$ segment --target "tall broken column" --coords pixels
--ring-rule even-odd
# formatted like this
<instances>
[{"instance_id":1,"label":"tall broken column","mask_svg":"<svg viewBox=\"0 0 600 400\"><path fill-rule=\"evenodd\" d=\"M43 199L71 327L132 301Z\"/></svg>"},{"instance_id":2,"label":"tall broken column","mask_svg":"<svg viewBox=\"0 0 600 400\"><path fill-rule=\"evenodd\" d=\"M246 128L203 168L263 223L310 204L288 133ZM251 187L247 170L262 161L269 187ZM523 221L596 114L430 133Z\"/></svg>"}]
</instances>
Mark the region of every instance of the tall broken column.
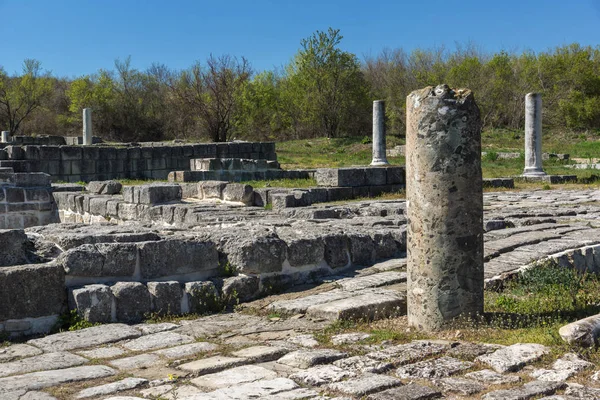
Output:
<instances>
[{"instance_id":1,"label":"tall broken column","mask_svg":"<svg viewBox=\"0 0 600 400\"><path fill-rule=\"evenodd\" d=\"M11 140L10 135L10 131L3 131L1 132L0 143L9 143Z\"/></svg>"},{"instance_id":2,"label":"tall broken column","mask_svg":"<svg viewBox=\"0 0 600 400\"><path fill-rule=\"evenodd\" d=\"M389 165L386 156L386 137L385 114L385 101L381 100L377 100L373 102L373 155L371 165L375 166L384 165Z\"/></svg>"},{"instance_id":3,"label":"tall broken column","mask_svg":"<svg viewBox=\"0 0 600 400\"><path fill-rule=\"evenodd\" d=\"M542 167L542 101L541 94L537 93L528 93L525 98L525 167L523 172L523 176L542 176L546 175Z\"/></svg>"},{"instance_id":4,"label":"tall broken column","mask_svg":"<svg viewBox=\"0 0 600 400\"><path fill-rule=\"evenodd\" d=\"M92 124L92 108L83 108L83 145L92 145L93 141Z\"/></svg>"},{"instance_id":5,"label":"tall broken column","mask_svg":"<svg viewBox=\"0 0 600 400\"><path fill-rule=\"evenodd\" d=\"M409 324L423 330L437 330L459 315L481 313L483 309L484 272L483 267L483 206L481 160L481 128L480 113L471 90L452 90L445 84L412 92L407 99L406 169L408 228L407 232L408 272L407 306Z\"/></svg>"}]
</instances>

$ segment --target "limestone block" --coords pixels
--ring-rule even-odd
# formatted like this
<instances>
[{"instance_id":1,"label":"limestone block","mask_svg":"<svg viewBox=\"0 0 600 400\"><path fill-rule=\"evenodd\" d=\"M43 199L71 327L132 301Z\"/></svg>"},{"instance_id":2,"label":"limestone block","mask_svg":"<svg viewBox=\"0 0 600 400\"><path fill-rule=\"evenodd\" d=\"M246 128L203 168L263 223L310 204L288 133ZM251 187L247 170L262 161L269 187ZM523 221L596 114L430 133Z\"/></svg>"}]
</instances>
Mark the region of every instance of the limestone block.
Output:
<instances>
[{"instance_id":1,"label":"limestone block","mask_svg":"<svg viewBox=\"0 0 600 400\"><path fill-rule=\"evenodd\" d=\"M322 168L316 170L315 177L319 186L345 187L366 186L366 175L365 168L341 168L337 169L327 168Z\"/></svg>"},{"instance_id":2,"label":"limestone block","mask_svg":"<svg viewBox=\"0 0 600 400\"><path fill-rule=\"evenodd\" d=\"M205 181L199 183L199 191L202 195L202 198L207 199L221 199L224 188L227 186L227 182L221 181Z\"/></svg>"},{"instance_id":3,"label":"limestone block","mask_svg":"<svg viewBox=\"0 0 600 400\"><path fill-rule=\"evenodd\" d=\"M76 309L81 317L87 321L94 323L107 323L112 322L112 318L114 305L114 297L111 290L108 286L100 284L88 285L81 288L71 289L70 302L70 309Z\"/></svg>"},{"instance_id":4,"label":"limestone block","mask_svg":"<svg viewBox=\"0 0 600 400\"><path fill-rule=\"evenodd\" d=\"M173 201L180 201L182 197L182 191L180 186L176 184L153 184L149 185L145 185L137 186L136 189L139 193L139 198L138 203L143 204L156 204L167 203Z\"/></svg>"},{"instance_id":5,"label":"limestone block","mask_svg":"<svg viewBox=\"0 0 600 400\"><path fill-rule=\"evenodd\" d=\"M228 183L224 188L222 194L222 199L226 201L238 202L242 202L246 205L252 205L254 198L254 194L252 186L244 184L236 183Z\"/></svg>"},{"instance_id":6,"label":"limestone block","mask_svg":"<svg viewBox=\"0 0 600 400\"><path fill-rule=\"evenodd\" d=\"M257 276L245 275L236 276L217 280L222 296L223 300L228 304L236 305L239 302L246 302L255 299L259 294L260 279Z\"/></svg>"},{"instance_id":7,"label":"limestone block","mask_svg":"<svg viewBox=\"0 0 600 400\"><path fill-rule=\"evenodd\" d=\"M287 256L288 254L288 261L292 267L297 267L309 265L317 265L324 259L325 245L322 239L316 236L302 237L302 232L292 231L287 231L283 232L277 231L281 238L285 240L288 247Z\"/></svg>"},{"instance_id":8,"label":"limestone block","mask_svg":"<svg viewBox=\"0 0 600 400\"><path fill-rule=\"evenodd\" d=\"M328 196L327 201L332 202L337 201L348 200L353 198L353 192L352 188L348 187L330 187L327 191Z\"/></svg>"},{"instance_id":9,"label":"limestone block","mask_svg":"<svg viewBox=\"0 0 600 400\"><path fill-rule=\"evenodd\" d=\"M120 193L122 188L122 184L117 181L90 181L86 186L87 191L93 194L102 194L111 195Z\"/></svg>"},{"instance_id":10,"label":"limestone block","mask_svg":"<svg viewBox=\"0 0 600 400\"><path fill-rule=\"evenodd\" d=\"M3 267L15 265L28 264L32 255L29 251L33 246L29 241L23 230L4 230L0 229L0 242L2 245L2 251L0 251L0 267Z\"/></svg>"},{"instance_id":11,"label":"limestone block","mask_svg":"<svg viewBox=\"0 0 600 400\"><path fill-rule=\"evenodd\" d=\"M372 239L369 235L361 233L352 233L348 235L350 246L350 251L352 263L356 265L370 265L375 261L376 257L375 245Z\"/></svg>"},{"instance_id":12,"label":"limestone block","mask_svg":"<svg viewBox=\"0 0 600 400\"><path fill-rule=\"evenodd\" d=\"M169 281L165 282L148 282L147 285L149 291L152 297L152 307L153 311L161 315L177 315L181 313L181 303L183 292L180 283L176 281Z\"/></svg>"},{"instance_id":13,"label":"limestone block","mask_svg":"<svg viewBox=\"0 0 600 400\"><path fill-rule=\"evenodd\" d=\"M151 297L146 286L138 282L116 282L111 288L116 301L116 313L117 321L122 322L139 322L145 317L143 316L151 311Z\"/></svg>"},{"instance_id":14,"label":"limestone block","mask_svg":"<svg viewBox=\"0 0 600 400\"><path fill-rule=\"evenodd\" d=\"M333 268L345 267L351 262L350 247L350 242L347 236L342 233L332 233L322 237L325 245L324 254L325 260L330 267Z\"/></svg>"},{"instance_id":15,"label":"limestone block","mask_svg":"<svg viewBox=\"0 0 600 400\"><path fill-rule=\"evenodd\" d=\"M31 318L61 314L66 303L66 295L64 287L64 272L62 266L52 263L0 268L0 288L0 321L11 319Z\"/></svg>"},{"instance_id":16,"label":"limestone block","mask_svg":"<svg viewBox=\"0 0 600 400\"><path fill-rule=\"evenodd\" d=\"M67 275L76 276L96 277L109 276L123 277L132 275L135 269L137 257L136 248L135 244L129 243L100 243L95 245L89 244L85 244L68 250L64 252L59 256L58 261L63 267Z\"/></svg>"},{"instance_id":17,"label":"limestone block","mask_svg":"<svg viewBox=\"0 0 600 400\"><path fill-rule=\"evenodd\" d=\"M246 274L259 274L271 272L278 272L282 270L282 266L287 256L287 244L282 240L272 231L265 229L257 229L251 228L246 230L242 238L238 235L230 235L224 236L222 232L218 232L214 237L220 252L224 254L227 262L241 273Z\"/></svg>"},{"instance_id":18,"label":"limestone block","mask_svg":"<svg viewBox=\"0 0 600 400\"><path fill-rule=\"evenodd\" d=\"M51 175L41 172L30 172L28 173L15 173L13 180L15 186L24 187L51 187Z\"/></svg>"},{"instance_id":19,"label":"limestone block","mask_svg":"<svg viewBox=\"0 0 600 400\"><path fill-rule=\"evenodd\" d=\"M387 181L387 173L386 168L372 167L365 169L365 184L371 186L382 185L386 185Z\"/></svg>"},{"instance_id":20,"label":"limestone block","mask_svg":"<svg viewBox=\"0 0 600 400\"><path fill-rule=\"evenodd\" d=\"M198 272L210 273L215 272L218 267L218 254L215 246L212 242L206 241L205 242L181 239L169 239L165 240L138 243L140 268L141 276L145 279L151 279L189 273L200 273ZM169 258L164 256L169 254Z\"/></svg>"},{"instance_id":21,"label":"limestone block","mask_svg":"<svg viewBox=\"0 0 600 400\"><path fill-rule=\"evenodd\" d=\"M310 204L327 202L328 200L328 189L326 188L310 188L308 190L310 198Z\"/></svg>"},{"instance_id":22,"label":"limestone block","mask_svg":"<svg viewBox=\"0 0 600 400\"><path fill-rule=\"evenodd\" d=\"M213 282L207 281L198 281L194 282L189 282L185 283L184 289L186 296L188 309L183 311L198 314L203 314L218 311L221 309L221 305L219 295Z\"/></svg>"},{"instance_id":23,"label":"limestone block","mask_svg":"<svg viewBox=\"0 0 600 400\"><path fill-rule=\"evenodd\" d=\"M61 146L60 149L61 155L61 159L64 160L75 160L77 161L82 159L82 148L78 146Z\"/></svg>"}]
</instances>

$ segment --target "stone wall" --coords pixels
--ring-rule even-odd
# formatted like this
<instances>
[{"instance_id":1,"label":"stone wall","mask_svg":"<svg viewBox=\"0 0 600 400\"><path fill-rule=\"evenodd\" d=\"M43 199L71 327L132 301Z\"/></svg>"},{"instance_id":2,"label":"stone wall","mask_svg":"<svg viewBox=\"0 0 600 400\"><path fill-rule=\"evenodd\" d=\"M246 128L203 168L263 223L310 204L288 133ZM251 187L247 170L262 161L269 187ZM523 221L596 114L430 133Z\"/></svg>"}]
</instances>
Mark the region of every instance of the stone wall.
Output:
<instances>
[{"instance_id":1,"label":"stone wall","mask_svg":"<svg viewBox=\"0 0 600 400\"><path fill-rule=\"evenodd\" d=\"M12 168L0 167L0 229L22 229L28 227L59 222L58 210L54 201L50 184L50 176L43 173L14 173Z\"/></svg>"},{"instance_id":2,"label":"stone wall","mask_svg":"<svg viewBox=\"0 0 600 400\"><path fill-rule=\"evenodd\" d=\"M235 158L276 160L275 143L230 142L226 143L176 145L138 145L108 146L104 145L84 146L73 146L9 145L0 150L0 167L12 167L15 172L44 172L51 175L53 181L71 182L116 179L167 179L169 172L177 170L190 170L190 159L199 158Z\"/></svg>"}]
</instances>

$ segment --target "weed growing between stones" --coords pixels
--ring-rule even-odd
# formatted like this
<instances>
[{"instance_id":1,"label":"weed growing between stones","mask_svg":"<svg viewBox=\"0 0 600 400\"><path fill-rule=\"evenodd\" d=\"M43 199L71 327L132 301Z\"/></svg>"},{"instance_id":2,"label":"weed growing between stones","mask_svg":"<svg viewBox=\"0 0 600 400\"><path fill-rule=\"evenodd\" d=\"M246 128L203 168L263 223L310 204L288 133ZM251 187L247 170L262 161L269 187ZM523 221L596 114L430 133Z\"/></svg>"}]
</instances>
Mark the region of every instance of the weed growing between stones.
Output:
<instances>
[{"instance_id":1,"label":"weed growing between stones","mask_svg":"<svg viewBox=\"0 0 600 400\"><path fill-rule=\"evenodd\" d=\"M71 310L66 312L59 316L58 320L53 328L52 327L51 333L54 333L66 331L74 331L95 326L100 325L100 323L93 323L86 320L75 310Z\"/></svg>"}]
</instances>

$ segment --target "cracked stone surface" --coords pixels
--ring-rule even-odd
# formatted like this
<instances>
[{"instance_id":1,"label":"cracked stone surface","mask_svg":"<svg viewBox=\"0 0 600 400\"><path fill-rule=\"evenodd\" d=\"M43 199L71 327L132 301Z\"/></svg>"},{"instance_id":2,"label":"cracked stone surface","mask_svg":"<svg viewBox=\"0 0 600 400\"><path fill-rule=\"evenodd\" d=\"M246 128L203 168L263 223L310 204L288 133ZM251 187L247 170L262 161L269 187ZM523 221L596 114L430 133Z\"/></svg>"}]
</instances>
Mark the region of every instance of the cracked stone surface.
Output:
<instances>
[{"instance_id":1,"label":"cracked stone surface","mask_svg":"<svg viewBox=\"0 0 600 400\"><path fill-rule=\"evenodd\" d=\"M405 276L406 259L400 254L391 259L360 268L337 266L332 274L314 277L314 284L240 304L249 313L225 313L155 324L106 324L76 331L53 334L0 348L0 398L21 400L72 399L82 393L97 393L88 398L123 400L157 397L180 400L261 398L266 399L356 400L463 398L502 399L553 399L600 398L597 367L572 353L547 355L549 348L533 343L504 346L448 340L383 341L357 329L332 336L330 343L321 339L322 332L336 319L374 312L385 314L388 303L401 301L406 289ZM594 250L600 243L600 195L597 190L556 190L484 193L485 221L493 221L485 234L485 277L488 285L508 277L533 261L550 257L577 269L594 268ZM291 232L305 232L313 250L323 249L311 241L324 232L330 235L346 230L356 233L353 244L364 246L366 235L391 232L399 243L406 223L404 201L367 201L337 206L323 205L295 209L276 214L260 209L190 204L181 207L196 211L188 230L131 225L89 226L65 225L28 229L28 234L39 234L38 239L69 250L87 243L137 243L157 240L163 237L212 237L220 232L249 229L252 224L273 231L297 246ZM323 255L332 262L360 257L348 244L347 253ZM267 318L265 313L279 313L281 317ZM376 237L384 244L386 235Z\"/></svg>"}]
</instances>

